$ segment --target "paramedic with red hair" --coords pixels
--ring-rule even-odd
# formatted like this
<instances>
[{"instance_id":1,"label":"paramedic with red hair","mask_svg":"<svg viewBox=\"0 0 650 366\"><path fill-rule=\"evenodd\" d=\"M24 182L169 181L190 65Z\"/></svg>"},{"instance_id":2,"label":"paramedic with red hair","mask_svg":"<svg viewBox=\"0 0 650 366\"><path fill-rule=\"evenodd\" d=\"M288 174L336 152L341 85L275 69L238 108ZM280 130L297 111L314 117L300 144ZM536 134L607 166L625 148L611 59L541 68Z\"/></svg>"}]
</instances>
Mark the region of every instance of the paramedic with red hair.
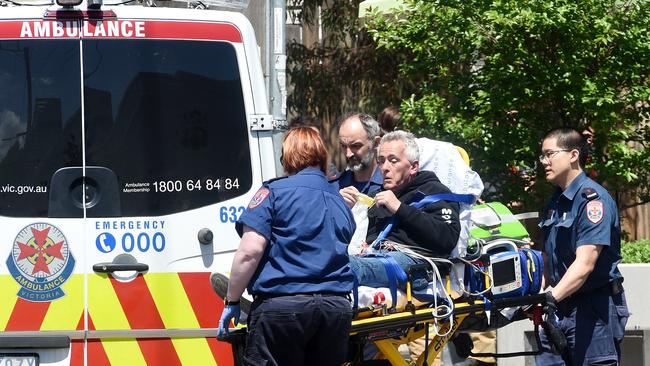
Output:
<instances>
[{"instance_id":1,"label":"paramedic with red hair","mask_svg":"<svg viewBox=\"0 0 650 366\"><path fill-rule=\"evenodd\" d=\"M356 227L352 214L339 194L337 186L329 183L325 174L327 167L327 152L318 132L308 126L290 129L284 139L282 153L282 165L289 176L265 182L253 197L244 213L236 224L236 228L242 239L233 261L224 309L219 324L219 336L227 334L230 320L238 321L240 313L239 302L245 287L254 299L248 319L248 331L244 356L244 365L340 365L345 359L352 314L349 295L353 288L354 275L350 268L347 247Z\"/></svg>"}]
</instances>

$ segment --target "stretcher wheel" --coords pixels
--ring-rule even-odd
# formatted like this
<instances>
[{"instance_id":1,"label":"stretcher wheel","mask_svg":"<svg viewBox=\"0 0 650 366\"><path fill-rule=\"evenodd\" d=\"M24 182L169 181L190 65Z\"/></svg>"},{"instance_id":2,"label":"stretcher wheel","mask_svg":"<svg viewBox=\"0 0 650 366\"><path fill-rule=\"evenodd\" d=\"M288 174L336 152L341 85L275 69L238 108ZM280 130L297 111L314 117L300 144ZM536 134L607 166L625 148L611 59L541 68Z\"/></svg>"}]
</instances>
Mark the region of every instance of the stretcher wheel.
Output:
<instances>
[{"instance_id":1,"label":"stretcher wheel","mask_svg":"<svg viewBox=\"0 0 650 366\"><path fill-rule=\"evenodd\" d=\"M473 341L468 333L456 333L455 337L452 339L456 352L459 357L463 359L467 359L471 354L473 347Z\"/></svg>"}]
</instances>

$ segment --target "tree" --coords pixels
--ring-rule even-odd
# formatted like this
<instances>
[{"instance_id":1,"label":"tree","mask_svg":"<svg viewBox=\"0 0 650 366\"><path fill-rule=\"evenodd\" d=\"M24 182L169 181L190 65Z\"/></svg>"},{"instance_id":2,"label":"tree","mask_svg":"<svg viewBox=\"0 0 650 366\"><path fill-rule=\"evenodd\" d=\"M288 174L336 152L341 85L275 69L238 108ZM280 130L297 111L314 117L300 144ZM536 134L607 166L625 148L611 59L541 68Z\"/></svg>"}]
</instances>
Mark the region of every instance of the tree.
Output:
<instances>
[{"instance_id":1,"label":"tree","mask_svg":"<svg viewBox=\"0 0 650 366\"><path fill-rule=\"evenodd\" d=\"M368 28L380 48L411 56L400 64L400 78L419 81L419 89L400 104L407 127L417 134L454 142L470 151L473 166L490 186L485 196L507 202L520 201L525 207L538 209L550 188L543 178L543 168L537 162L540 140L546 130L559 126L569 126L581 129L591 128L595 131L592 158L587 168L612 191L633 193L637 203L650 200L650 39L650 14L648 0L436 0L405 0L405 7L387 17L377 14Z\"/></svg>"},{"instance_id":2,"label":"tree","mask_svg":"<svg viewBox=\"0 0 650 366\"><path fill-rule=\"evenodd\" d=\"M388 105L398 105L403 97L415 90L408 82L400 83L398 77L398 65L403 62L404 56L387 49L379 49L357 16L359 0L348 1L342 0L307 0L299 2L301 20L305 27L314 26L320 21L322 25L323 40L305 45L296 41L290 42L287 46L290 91L287 102L290 113L310 115L321 118L324 122L324 137L337 161L341 162L334 126L336 119L346 112L358 111L375 115ZM321 11L319 20L317 10L320 6Z\"/></svg>"}]
</instances>

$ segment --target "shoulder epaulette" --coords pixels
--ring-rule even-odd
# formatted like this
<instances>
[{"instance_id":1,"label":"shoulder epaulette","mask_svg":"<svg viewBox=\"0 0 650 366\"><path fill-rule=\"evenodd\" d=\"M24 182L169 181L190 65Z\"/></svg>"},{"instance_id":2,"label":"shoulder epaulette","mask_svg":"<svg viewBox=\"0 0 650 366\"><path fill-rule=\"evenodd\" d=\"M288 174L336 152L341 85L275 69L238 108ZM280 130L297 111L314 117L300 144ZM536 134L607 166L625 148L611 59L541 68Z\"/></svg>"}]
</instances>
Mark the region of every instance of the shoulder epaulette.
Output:
<instances>
[{"instance_id":1,"label":"shoulder epaulette","mask_svg":"<svg viewBox=\"0 0 650 366\"><path fill-rule=\"evenodd\" d=\"M585 199L589 200L597 199L599 196L599 195L595 189L588 187L586 188L584 188L581 193Z\"/></svg>"},{"instance_id":2,"label":"shoulder epaulette","mask_svg":"<svg viewBox=\"0 0 650 366\"><path fill-rule=\"evenodd\" d=\"M280 176L282 177L277 177L264 182L263 183L264 186L268 186L270 184L276 181L277 181L288 178L288 176Z\"/></svg>"}]
</instances>

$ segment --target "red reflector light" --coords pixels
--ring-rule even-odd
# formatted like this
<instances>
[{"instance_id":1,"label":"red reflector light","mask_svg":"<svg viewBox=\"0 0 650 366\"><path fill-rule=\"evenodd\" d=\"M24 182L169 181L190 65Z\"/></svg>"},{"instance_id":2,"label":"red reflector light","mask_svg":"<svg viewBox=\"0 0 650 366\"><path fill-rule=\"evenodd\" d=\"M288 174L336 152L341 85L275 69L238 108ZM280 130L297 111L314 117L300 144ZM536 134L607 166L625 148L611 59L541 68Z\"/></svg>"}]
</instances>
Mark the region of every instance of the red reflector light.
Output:
<instances>
[{"instance_id":1,"label":"red reflector light","mask_svg":"<svg viewBox=\"0 0 650 366\"><path fill-rule=\"evenodd\" d=\"M44 19L52 20L79 19L101 20L108 19L116 19L117 17L113 10L90 10L86 11L76 10L47 10L44 15Z\"/></svg>"}]
</instances>

